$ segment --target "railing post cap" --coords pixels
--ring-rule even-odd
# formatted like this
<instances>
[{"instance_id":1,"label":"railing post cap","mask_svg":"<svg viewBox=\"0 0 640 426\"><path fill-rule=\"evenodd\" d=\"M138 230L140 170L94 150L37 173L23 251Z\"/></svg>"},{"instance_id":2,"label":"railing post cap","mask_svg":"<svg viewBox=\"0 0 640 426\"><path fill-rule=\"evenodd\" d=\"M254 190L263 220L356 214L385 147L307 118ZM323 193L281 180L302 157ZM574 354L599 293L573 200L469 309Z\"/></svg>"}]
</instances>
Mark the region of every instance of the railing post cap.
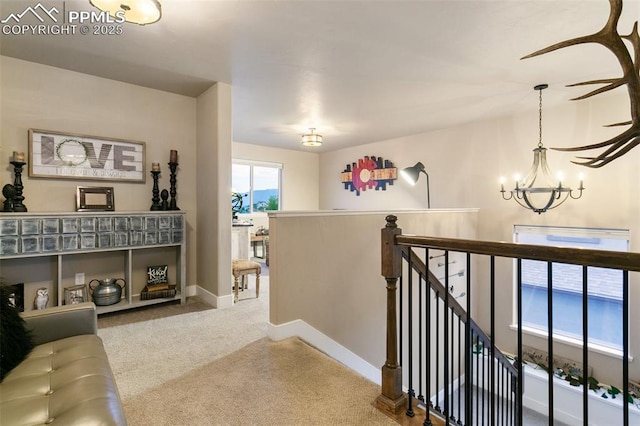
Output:
<instances>
[{"instance_id":1,"label":"railing post cap","mask_svg":"<svg viewBox=\"0 0 640 426\"><path fill-rule=\"evenodd\" d=\"M387 223L386 224L386 228L397 228L397 223L396 225L397 220L397 216L393 215L387 215L385 219Z\"/></svg>"}]
</instances>

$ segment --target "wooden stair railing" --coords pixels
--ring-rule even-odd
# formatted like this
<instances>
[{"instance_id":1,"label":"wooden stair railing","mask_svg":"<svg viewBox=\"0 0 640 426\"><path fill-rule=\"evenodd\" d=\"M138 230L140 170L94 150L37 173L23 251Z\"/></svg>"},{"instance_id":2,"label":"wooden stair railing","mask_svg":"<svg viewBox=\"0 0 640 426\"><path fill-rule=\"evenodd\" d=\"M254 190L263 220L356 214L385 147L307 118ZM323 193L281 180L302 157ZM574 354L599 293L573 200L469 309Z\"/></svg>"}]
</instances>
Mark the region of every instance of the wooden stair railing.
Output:
<instances>
[{"instance_id":1,"label":"wooden stair railing","mask_svg":"<svg viewBox=\"0 0 640 426\"><path fill-rule=\"evenodd\" d=\"M623 336L629 336L629 272L640 272L640 253L607 251L483 241L403 235L394 215L386 217L386 226L381 230L382 253L381 272L386 281L387 295L386 361L382 369L381 395L376 400L377 407L393 416L402 416L402 410L409 417L415 415L411 407L420 401L427 412L422 425L429 426L437 421L430 416L432 383L427 384L427 398L420 396L416 399L412 385L411 361L408 365L408 371L403 374L401 338L405 335L414 336L409 320L408 332L402 330L403 310L403 259L408 262L408 292L407 317L411 318L413 301L411 280L415 272L418 276L418 288L428 291L426 300L435 294L437 308L444 302L446 312L442 326L446 337L449 324L453 329L454 317L458 318L458 354L462 346L460 322L465 324L464 356L466 380L473 386L477 384L468 374L473 363L472 352L477 355L475 362L478 369L478 359L482 357L483 376L485 365L490 369L489 384L482 390L474 395L465 391L465 424L494 424L499 416L504 419L505 413L496 414L496 406L504 405L503 400L513 403L515 408L507 408L507 424L522 425L523 365L518 361L522 359L521 262L526 259L546 261L549 267L556 262L583 266L583 279L586 283L586 271L589 266L616 269L623 271ZM460 305L456 298L449 294L448 275L445 271L444 285L430 270L411 248L425 248L427 260L429 250L442 250L447 257L449 252L467 254L467 271L471 268L471 255L484 255L491 260L490 282L491 290L491 330L490 335L494 335L495 257L514 259L517 278L517 354L514 362L500 352L488 336L468 314L470 310L470 294L467 294L467 309ZM445 365L444 381L445 409L435 414L446 414L445 424L462 424L460 417L460 395L458 394L458 419L448 409L446 400L454 375L453 368L449 378ZM469 410L472 398L490 398L491 413L480 415ZM629 342L624 337L621 363L623 383L629 383ZM549 422L554 420L553 389L553 369L549 369ZM583 422L588 425L588 388L583 386ZM629 426L629 404L622 404L622 424ZM583 345L583 367L588 368L588 345ZM552 333L548 333L549 354L552 358L553 339ZM622 390L622 400L626 401L630 394L626 384ZM408 395L403 390L403 376L409 378ZM586 305L586 290L583 290L583 315L587 316ZM407 339L410 357L416 350L411 348L411 339ZM458 377L463 373L458 355ZM505 386L505 377L510 391L506 392L499 387ZM583 341L587 341L588 333L584 327ZM470 289L470 278L467 272L467 289ZM400 424L416 424L413 419ZM428 312L424 318L432 318ZM474 350L479 347L480 355ZM422 325L422 311L419 316ZM454 345L451 337L452 353ZM443 377L438 372L435 377ZM494 376L497 367L498 377Z\"/></svg>"}]
</instances>

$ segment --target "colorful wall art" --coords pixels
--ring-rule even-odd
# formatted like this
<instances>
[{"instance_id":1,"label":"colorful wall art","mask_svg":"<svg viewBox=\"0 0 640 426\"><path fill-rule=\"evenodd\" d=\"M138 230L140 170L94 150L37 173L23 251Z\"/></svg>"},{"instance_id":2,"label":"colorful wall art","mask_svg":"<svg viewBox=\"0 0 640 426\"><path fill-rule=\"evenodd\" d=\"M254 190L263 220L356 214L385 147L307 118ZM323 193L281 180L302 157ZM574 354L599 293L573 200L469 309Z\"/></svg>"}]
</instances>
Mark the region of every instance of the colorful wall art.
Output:
<instances>
[{"instance_id":1,"label":"colorful wall art","mask_svg":"<svg viewBox=\"0 0 640 426\"><path fill-rule=\"evenodd\" d=\"M345 170L341 173L341 180L344 185L345 190L355 191L358 197L360 192L368 189L385 190L387 185L393 185L393 181L397 178L397 169L391 161L381 159L383 157L366 156L362 159L359 159L351 164L346 166Z\"/></svg>"}]
</instances>

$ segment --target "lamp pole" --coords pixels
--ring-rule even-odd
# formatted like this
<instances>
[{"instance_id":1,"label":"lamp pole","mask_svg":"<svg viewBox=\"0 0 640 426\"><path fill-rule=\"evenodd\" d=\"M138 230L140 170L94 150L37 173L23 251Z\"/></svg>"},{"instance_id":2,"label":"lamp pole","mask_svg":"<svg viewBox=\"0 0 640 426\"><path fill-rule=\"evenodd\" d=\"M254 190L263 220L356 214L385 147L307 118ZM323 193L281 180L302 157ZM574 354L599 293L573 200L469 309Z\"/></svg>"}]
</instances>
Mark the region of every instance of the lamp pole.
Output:
<instances>
[{"instance_id":1,"label":"lamp pole","mask_svg":"<svg viewBox=\"0 0 640 426\"><path fill-rule=\"evenodd\" d=\"M422 173L424 173L426 177L426 185L427 203L427 208L430 209L430 192L429 179L429 175L425 172L427 171L422 170Z\"/></svg>"}]
</instances>

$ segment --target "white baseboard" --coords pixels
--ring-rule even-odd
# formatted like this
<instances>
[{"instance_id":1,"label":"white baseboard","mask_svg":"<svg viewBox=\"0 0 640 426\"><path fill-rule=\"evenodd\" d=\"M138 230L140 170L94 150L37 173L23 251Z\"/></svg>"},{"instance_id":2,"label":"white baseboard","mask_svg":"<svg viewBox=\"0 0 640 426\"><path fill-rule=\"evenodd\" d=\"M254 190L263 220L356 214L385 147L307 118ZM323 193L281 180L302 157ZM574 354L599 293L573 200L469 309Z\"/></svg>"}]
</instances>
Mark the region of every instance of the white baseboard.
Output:
<instances>
[{"instance_id":1,"label":"white baseboard","mask_svg":"<svg viewBox=\"0 0 640 426\"><path fill-rule=\"evenodd\" d=\"M196 296L199 287L195 285L189 285L187 286L186 287L186 296L189 297Z\"/></svg>"},{"instance_id":2,"label":"white baseboard","mask_svg":"<svg viewBox=\"0 0 640 426\"><path fill-rule=\"evenodd\" d=\"M372 365L348 349L316 329L302 320L296 320L280 325L275 325L269 322L267 333L270 339L276 341L283 340L290 337L298 337L312 345L329 356L373 382L379 385L381 382L381 369Z\"/></svg>"},{"instance_id":3,"label":"white baseboard","mask_svg":"<svg viewBox=\"0 0 640 426\"><path fill-rule=\"evenodd\" d=\"M234 298L233 294L222 296L218 296L203 288L197 285L187 286L187 296L196 296L200 297L203 301L210 304L216 308L221 309L232 307L234 304L233 302Z\"/></svg>"}]
</instances>

